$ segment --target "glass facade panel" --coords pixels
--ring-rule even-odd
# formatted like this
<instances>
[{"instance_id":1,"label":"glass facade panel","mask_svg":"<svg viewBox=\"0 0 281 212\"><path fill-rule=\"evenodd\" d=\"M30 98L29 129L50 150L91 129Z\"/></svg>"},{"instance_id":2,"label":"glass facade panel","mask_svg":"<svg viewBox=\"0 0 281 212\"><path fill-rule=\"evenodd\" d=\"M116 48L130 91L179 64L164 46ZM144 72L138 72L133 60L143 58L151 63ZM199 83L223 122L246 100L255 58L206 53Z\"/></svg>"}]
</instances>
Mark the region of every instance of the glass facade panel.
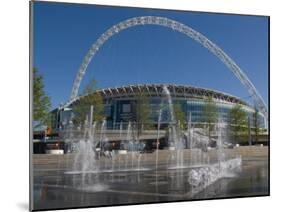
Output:
<instances>
[{"instance_id":1,"label":"glass facade panel","mask_svg":"<svg viewBox=\"0 0 281 212\"><path fill-rule=\"evenodd\" d=\"M111 97L103 101L106 103L104 109L106 119L110 124L115 125L121 122L125 123L131 121L136 121L136 112L137 98L132 94L123 98L117 97L119 98ZM204 121L204 107L206 103L206 98L194 95L193 97L184 98L184 97L172 97L172 103L179 105L187 120L189 119L189 114L191 114L191 121L194 123L200 123ZM151 115L150 120L156 124L157 124L159 117L159 112L161 108L162 114L161 123L169 123L171 120L170 110L168 102L168 97L162 96L152 95L154 96L148 96L148 103L151 110ZM228 117L230 110L236 105L230 102L219 100L214 99L217 109L219 118L226 122L228 121ZM59 123L64 123L69 119L71 115L70 111L61 111L59 114L58 111L54 111L54 114L60 116L58 118L54 118L54 120L58 120ZM254 109L248 106L244 105L242 107L247 114L250 120L251 126L253 126L254 122ZM266 128L266 121L263 115L259 113L258 117L258 121L261 128Z\"/></svg>"}]
</instances>

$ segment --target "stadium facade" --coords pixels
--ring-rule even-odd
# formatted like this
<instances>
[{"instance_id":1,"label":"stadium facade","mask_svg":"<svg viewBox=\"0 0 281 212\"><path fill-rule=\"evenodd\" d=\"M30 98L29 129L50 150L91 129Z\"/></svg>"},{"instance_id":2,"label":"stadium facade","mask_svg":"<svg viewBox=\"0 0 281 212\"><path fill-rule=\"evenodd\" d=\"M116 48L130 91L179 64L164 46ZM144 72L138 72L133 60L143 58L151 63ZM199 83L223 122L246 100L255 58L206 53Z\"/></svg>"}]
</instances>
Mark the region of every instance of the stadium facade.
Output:
<instances>
[{"instance_id":1,"label":"stadium facade","mask_svg":"<svg viewBox=\"0 0 281 212\"><path fill-rule=\"evenodd\" d=\"M235 105L240 104L248 116L251 124L253 121L253 115L256 110L244 101L234 96L221 92L213 90L191 86L168 84L143 84L139 85L133 85L118 87L103 89L95 91L99 93L102 97L104 105L104 116L106 117L108 129L118 129L121 123L126 123L136 121L136 108L138 95L141 93L147 97L151 110L151 114L150 121L156 125L159 120L159 112L162 107L163 113L161 120L161 124L167 124L171 121L168 113L165 109L168 103L166 94L163 89L165 86L169 90L173 104L179 104L182 112L184 112L187 120L191 120L191 124L198 124L203 122L204 105L206 104L208 97L212 97L216 105L220 119L227 122L229 112ZM52 111L52 128L58 130L63 128L73 116L72 108L79 99L84 97L81 96L66 104ZM266 129L267 127L267 122L265 116L259 112L258 116L260 127Z\"/></svg>"}]
</instances>

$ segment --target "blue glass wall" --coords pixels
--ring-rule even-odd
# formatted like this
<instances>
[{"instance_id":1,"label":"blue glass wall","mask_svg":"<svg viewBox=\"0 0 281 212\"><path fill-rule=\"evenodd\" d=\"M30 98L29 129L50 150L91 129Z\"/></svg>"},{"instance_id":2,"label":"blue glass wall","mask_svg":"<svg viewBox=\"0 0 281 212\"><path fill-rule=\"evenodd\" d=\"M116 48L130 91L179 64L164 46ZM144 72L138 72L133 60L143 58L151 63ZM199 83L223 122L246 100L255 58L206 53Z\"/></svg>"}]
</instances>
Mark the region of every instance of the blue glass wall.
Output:
<instances>
[{"instance_id":1,"label":"blue glass wall","mask_svg":"<svg viewBox=\"0 0 281 212\"><path fill-rule=\"evenodd\" d=\"M136 114L136 100L132 99L117 99L112 101L105 108L107 119L113 123L126 122L135 120ZM206 102L202 99L174 99L172 104L179 104L181 109L186 115L186 120L188 120L189 112L191 115L191 121L194 123L198 123L203 122L203 114L204 106ZM156 123L158 122L159 111L162 107L162 115L161 122L165 123L165 122L169 123L171 119L169 110L168 101L162 99L158 97L152 97L149 101L152 112L151 116L151 120ZM234 105L230 103L224 102L216 102L217 109L220 117L223 121L227 122L229 112ZM253 110L247 106L243 106L244 110L250 118L251 124L253 124ZM266 128L265 123L264 117L259 113L259 120L261 127Z\"/></svg>"},{"instance_id":2,"label":"blue glass wall","mask_svg":"<svg viewBox=\"0 0 281 212\"><path fill-rule=\"evenodd\" d=\"M119 99L111 98L113 99L107 100L104 106L104 111L107 121L107 127L112 129L117 127L121 122L125 123L127 122L136 120L136 99L133 98L129 99ZM189 114L191 114L191 119L192 123L199 123L203 122L203 114L204 106L206 102L204 99L185 99L173 98L173 104L179 104L182 111L185 115L187 121L189 118ZM159 110L162 109L162 114L161 123L166 123L168 124L171 120L168 102L167 100L159 97L153 97L149 99L149 103L152 111L150 121L151 119L152 124L157 124L159 115ZM57 112L59 111L55 110L51 113L55 116L53 125L54 127L61 126L65 125L70 120L72 111L70 110ZM216 104L220 119L226 122L228 121L228 116L229 112L234 105L230 103L226 102L216 102ZM247 106L242 107L247 114L250 119L251 126L253 126L253 116L254 110ZM260 113L258 117L260 126L263 128L267 128L265 119Z\"/></svg>"}]
</instances>

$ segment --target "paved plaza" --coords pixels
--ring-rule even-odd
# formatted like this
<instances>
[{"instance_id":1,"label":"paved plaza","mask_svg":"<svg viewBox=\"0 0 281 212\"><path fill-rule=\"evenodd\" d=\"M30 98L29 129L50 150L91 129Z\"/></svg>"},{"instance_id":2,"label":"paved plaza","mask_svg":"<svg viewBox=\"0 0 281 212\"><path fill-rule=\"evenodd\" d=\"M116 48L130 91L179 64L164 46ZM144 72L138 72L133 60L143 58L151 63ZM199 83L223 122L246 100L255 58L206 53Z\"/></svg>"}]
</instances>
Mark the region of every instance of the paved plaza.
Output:
<instances>
[{"instance_id":1,"label":"paved plaza","mask_svg":"<svg viewBox=\"0 0 281 212\"><path fill-rule=\"evenodd\" d=\"M215 163L216 159L216 149L210 150L206 153L195 150L184 150L184 164L187 166L180 168L171 168L172 162L168 160L173 151L164 150L160 150L157 155L158 159L157 170L155 165L156 152L142 154L141 159L131 156L130 154L117 156L112 159L103 158L98 161L99 167L103 167L105 171L100 170L96 172L83 173L75 172L72 167L74 156L70 154L62 155L33 155L34 169L34 203L35 209L47 209L67 207L105 206L142 203L164 202L188 200L233 197L269 195L268 176L268 147L253 147L236 147L233 149L225 149L226 159L241 156L242 160L241 170L237 170L211 183L207 186L194 188L189 184L187 179L190 170L196 169L196 165L191 166L191 160L202 161L208 156L210 164ZM81 183L82 177L85 182L83 190L75 185ZM125 157L128 162L124 165ZM138 165L139 170L133 169ZM126 170L121 167L127 168Z\"/></svg>"}]
</instances>

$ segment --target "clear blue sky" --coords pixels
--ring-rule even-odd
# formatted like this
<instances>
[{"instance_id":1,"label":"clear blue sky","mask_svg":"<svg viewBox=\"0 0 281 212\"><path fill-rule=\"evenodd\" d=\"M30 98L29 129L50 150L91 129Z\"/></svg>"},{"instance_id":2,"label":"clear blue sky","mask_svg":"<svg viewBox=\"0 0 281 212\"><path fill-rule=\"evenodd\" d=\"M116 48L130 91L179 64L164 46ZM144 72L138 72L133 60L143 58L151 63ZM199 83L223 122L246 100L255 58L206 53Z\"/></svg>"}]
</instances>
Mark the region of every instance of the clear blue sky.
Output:
<instances>
[{"instance_id":1,"label":"clear blue sky","mask_svg":"<svg viewBox=\"0 0 281 212\"><path fill-rule=\"evenodd\" d=\"M268 102L268 19L265 17L230 15L146 9L107 7L91 5L66 4L35 2L34 9L34 65L43 74L47 93L51 98L53 108L57 107L61 102L66 102L69 98L74 78L83 58L90 47L102 33L113 25L119 22L135 16L144 16L148 15L168 17L183 23L202 33L224 50L246 73L266 102ZM93 59L88 68L80 89L93 77L97 80L99 88L140 83L172 83L190 85L223 91L239 97L245 100L249 100L249 94L239 81L222 62L202 46L186 36L172 30L159 26L144 25L135 27L125 30L109 39Z\"/></svg>"}]
</instances>

